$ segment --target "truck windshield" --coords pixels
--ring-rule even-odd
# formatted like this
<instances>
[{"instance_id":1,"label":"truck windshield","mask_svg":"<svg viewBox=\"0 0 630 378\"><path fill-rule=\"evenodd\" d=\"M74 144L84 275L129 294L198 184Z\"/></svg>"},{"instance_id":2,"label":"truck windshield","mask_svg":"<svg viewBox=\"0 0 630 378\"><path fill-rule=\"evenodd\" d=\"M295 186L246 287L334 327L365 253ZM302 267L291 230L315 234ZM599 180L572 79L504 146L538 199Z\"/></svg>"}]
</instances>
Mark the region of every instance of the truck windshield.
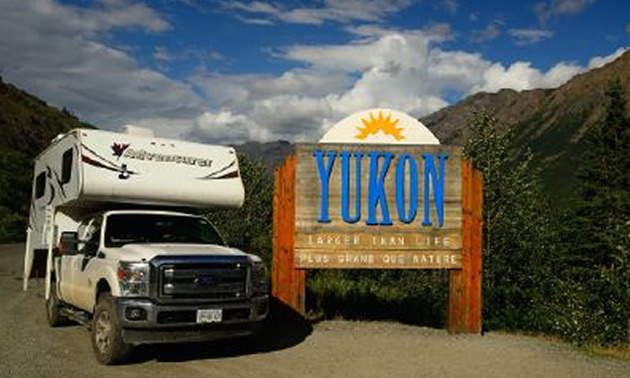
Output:
<instances>
[{"instance_id":1,"label":"truck windshield","mask_svg":"<svg viewBox=\"0 0 630 378\"><path fill-rule=\"evenodd\" d=\"M198 217L154 214L111 214L107 218L104 243L106 247L120 247L126 244L135 243L184 243L207 244L224 245L223 241L214 227L206 220Z\"/></svg>"}]
</instances>

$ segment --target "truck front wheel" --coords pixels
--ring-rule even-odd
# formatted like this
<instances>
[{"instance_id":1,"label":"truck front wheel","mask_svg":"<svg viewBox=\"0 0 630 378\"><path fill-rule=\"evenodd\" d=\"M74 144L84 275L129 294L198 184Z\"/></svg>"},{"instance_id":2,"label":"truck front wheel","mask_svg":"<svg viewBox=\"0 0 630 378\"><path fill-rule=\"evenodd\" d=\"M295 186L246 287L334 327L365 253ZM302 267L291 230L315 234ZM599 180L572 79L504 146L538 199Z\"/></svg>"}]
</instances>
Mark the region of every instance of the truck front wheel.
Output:
<instances>
[{"instance_id":1,"label":"truck front wheel","mask_svg":"<svg viewBox=\"0 0 630 378\"><path fill-rule=\"evenodd\" d=\"M122 331L113 300L110 294L104 294L99 297L94 314L91 332L93 349L98 362L105 365L112 365L122 362L131 350L131 346L124 343L122 336Z\"/></svg>"}]
</instances>

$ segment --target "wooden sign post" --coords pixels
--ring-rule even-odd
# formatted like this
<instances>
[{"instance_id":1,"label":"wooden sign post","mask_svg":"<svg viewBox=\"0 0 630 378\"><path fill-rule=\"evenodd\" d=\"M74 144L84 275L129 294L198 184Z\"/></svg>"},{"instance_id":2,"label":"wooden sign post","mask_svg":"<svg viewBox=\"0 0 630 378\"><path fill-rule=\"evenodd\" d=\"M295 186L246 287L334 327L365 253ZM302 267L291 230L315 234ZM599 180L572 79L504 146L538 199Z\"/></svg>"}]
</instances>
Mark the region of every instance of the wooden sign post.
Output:
<instances>
[{"instance_id":1,"label":"wooden sign post","mask_svg":"<svg viewBox=\"0 0 630 378\"><path fill-rule=\"evenodd\" d=\"M481 333L482 327L482 231L483 185L481 172L473 169L471 162L467 160L462 160L462 246L461 269L449 269L449 288L447 318L446 326L450 333Z\"/></svg>"},{"instance_id":2,"label":"wooden sign post","mask_svg":"<svg viewBox=\"0 0 630 378\"><path fill-rule=\"evenodd\" d=\"M273 240L272 283L272 296L276 298L301 314L305 315L305 271L296 269L295 258L295 216L296 212L295 201L296 161L294 156L289 156L275 172L274 183L273 212Z\"/></svg>"},{"instance_id":3,"label":"wooden sign post","mask_svg":"<svg viewBox=\"0 0 630 378\"><path fill-rule=\"evenodd\" d=\"M321 143L297 145L295 155L288 157L275 173L273 242L272 295L301 314L305 314L305 269L330 268L411 269L449 269L449 294L447 328L452 333L481 333L481 278L482 184L481 174L473 169L471 163L463 158L460 148L436 144L393 144Z\"/></svg>"}]
</instances>

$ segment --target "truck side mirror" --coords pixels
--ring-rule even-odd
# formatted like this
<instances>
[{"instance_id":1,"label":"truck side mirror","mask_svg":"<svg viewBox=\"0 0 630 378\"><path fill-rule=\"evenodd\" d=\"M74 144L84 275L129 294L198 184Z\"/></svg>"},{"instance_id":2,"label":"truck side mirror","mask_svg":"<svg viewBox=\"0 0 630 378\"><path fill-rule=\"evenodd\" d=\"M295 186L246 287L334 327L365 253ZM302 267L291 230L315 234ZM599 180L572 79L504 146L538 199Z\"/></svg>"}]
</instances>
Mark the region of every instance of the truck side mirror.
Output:
<instances>
[{"instance_id":1,"label":"truck side mirror","mask_svg":"<svg viewBox=\"0 0 630 378\"><path fill-rule=\"evenodd\" d=\"M77 253L78 245L78 232L73 232L65 231L61 233L59 246L59 250L62 255L73 255Z\"/></svg>"}]
</instances>

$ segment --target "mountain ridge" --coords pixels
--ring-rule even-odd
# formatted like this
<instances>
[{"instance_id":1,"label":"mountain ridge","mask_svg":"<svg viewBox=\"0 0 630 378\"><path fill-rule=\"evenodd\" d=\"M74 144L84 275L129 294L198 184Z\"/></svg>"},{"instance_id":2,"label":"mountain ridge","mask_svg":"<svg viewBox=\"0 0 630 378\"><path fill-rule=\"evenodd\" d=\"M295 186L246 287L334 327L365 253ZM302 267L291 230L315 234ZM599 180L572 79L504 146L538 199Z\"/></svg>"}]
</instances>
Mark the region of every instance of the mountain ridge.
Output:
<instances>
[{"instance_id":1,"label":"mountain ridge","mask_svg":"<svg viewBox=\"0 0 630 378\"><path fill-rule=\"evenodd\" d=\"M611 79L616 76L620 77L626 93L630 93L630 49L610 63L579 74L557 88L524 90L502 89L494 93L482 92L471 95L454 104L420 119L436 136L444 144L463 145L470 136L467 124L475 110L486 109L492 112L503 130L512 130L515 140L514 152L517 157L528 149L534 154L534 166L541 170L541 175L546 192L554 199L558 199L562 202L570 197L576 182L576 173L584 146L582 136L589 125L597 121L603 116L605 108L605 92ZM278 142L255 143L255 149L250 142L236 147L240 152L265 162L266 166L273 168L287 155L292 152L291 144L278 148ZM626 110L630 112L630 99L626 104Z\"/></svg>"},{"instance_id":2,"label":"mountain ridge","mask_svg":"<svg viewBox=\"0 0 630 378\"><path fill-rule=\"evenodd\" d=\"M551 89L535 89L519 91L503 89L495 93L477 93L425 117L420 120L445 144L463 145L469 137L467 125L474 110L484 108L493 111L501 126L515 133L515 157L527 149L533 151L535 168L540 169L544 185L548 194L561 202L568 197L575 185L576 174L584 147L582 136L589 125L597 121L603 116L605 108L605 92L611 79L616 76L620 78L627 94L630 90L630 51L627 51L615 60L603 66L577 75L561 86ZM0 128L4 134L0 141L0 241L15 240L16 233L23 233L24 226L30 200L33 158L56 136L74 128L95 127L80 120L65 108L60 110L50 106L44 101L4 81L0 78ZM235 146L239 152L262 162L271 172L288 155L293 152L293 144L285 140L265 143L249 142ZM630 111L630 99L626 104L626 111Z\"/></svg>"},{"instance_id":3,"label":"mountain ridge","mask_svg":"<svg viewBox=\"0 0 630 378\"><path fill-rule=\"evenodd\" d=\"M571 194L576 183L576 173L584 146L583 136L588 126L601 119L605 110L605 93L612 78L619 77L626 92L630 91L630 51L626 51L620 57L605 65L577 75L559 87L552 89L536 89L517 92L513 90L503 89L496 93L477 93L453 105L440 110L420 120L444 143L462 145L468 139L466 123L475 109L485 108L493 112L500 125L506 129L511 129L515 135L515 147L517 154L529 148L534 156L536 166L541 169L542 180L548 194L555 198L562 200ZM626 103L626 112L630 111L630 95Z\"/></svg>"}]
</instances>

